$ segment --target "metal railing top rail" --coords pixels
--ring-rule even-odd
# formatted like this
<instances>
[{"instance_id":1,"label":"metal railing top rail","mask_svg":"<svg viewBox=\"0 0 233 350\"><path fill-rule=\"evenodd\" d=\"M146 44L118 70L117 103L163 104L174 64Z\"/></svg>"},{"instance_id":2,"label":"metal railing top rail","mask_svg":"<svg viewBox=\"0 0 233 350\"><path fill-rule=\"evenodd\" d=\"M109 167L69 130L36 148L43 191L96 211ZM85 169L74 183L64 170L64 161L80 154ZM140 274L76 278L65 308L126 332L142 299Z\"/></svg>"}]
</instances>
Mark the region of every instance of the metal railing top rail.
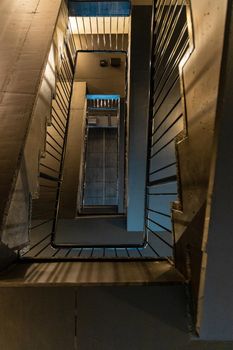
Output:
<instances>
[{"instance_id":1,"label":"metal railing top rail","mask_svg":"<svg viewBox=\"0 0 233 350\"><path fill-rule=\"evenodd\" d=\"M103 252L98 258L110 259L105 253L110 249L114 254L114 258L124 260L123 253L126 254L126 259L160 259L161 257L155 246L151 242L151 237L156 236L170 248L171 244L154 232L150 232L146 225L142 244L137 245L113 245L87 246L88 247L72 244L62 245L56 244L56 231L58 219L61 191L61 185L63 177L63 172L67 135L69 123L69 116L70 102L72 91L73 76L77 49L71 24L69 27L69 33L66 45L66 49L64 53L57 81L58 86L57 91L52 109L52 123L47 131L48 137L46 141L47 146L46 149L47 155L51 156L56 162L60 162L58 173L56 177L53 168L46 164L44 168L48 170L47 172L40 170L40 177L42 181L41 187L48 191L48 189L54 191L56 195L53 203L55 206L52 211L45 206L45 214L55 213L52 217L47 217L43 221L39 219L40 222L35 222L31 229L33 231L44 225L49 227L49 234L31 246L30 250L26 253L24 252L25 257L28 252L32 252L34 257L39 257L49 250L53 250L52 259L83 259L83 253L88 251L88 259L95 259L95 253L98 248ZM62 137L62 145L54 137L49 128L53 129L59 137ZM78 256L71 258L70 255L74 249L79 249ZM162 216L169 217L169 215L156 211ZM38 216L35 211L34 219L38 221ZM65 252L62 258L58 258L63 251ZM154 210L148 207L147 212ZM111 43L112 37L110 34L109 40ZM133 251L137 256L132 256ZM103 33L105 38L106 40L106 33ZM93 30L90 35L94 35ZM86 34L85 36L84 40L87 40ZM169 229L162 225L164 229ZM147 255L148 248L150 253ZM33 253L36 248L36 254ZM78 35L81 35L79 31Z\"/></svg>"}]
</instances>

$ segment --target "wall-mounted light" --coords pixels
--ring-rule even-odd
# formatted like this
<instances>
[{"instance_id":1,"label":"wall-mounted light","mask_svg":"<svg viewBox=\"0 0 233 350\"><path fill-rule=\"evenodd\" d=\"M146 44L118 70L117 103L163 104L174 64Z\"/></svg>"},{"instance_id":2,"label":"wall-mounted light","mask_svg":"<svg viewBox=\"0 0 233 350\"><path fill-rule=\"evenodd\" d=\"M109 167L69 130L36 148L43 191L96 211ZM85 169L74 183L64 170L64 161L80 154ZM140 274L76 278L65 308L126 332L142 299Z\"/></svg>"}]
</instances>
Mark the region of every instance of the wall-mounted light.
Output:
<instances>
[{"instance_id":1,"label":"wall-mounted light","mask_svg":"<svg viewBox=\"0 0 233 350\"><path fill-rule=\"evenodd\" d=\"M103 67L107 67L108 65L108 61L103 59L101 60L100 61L100 66Z\"/></svg>"}]
</instances>

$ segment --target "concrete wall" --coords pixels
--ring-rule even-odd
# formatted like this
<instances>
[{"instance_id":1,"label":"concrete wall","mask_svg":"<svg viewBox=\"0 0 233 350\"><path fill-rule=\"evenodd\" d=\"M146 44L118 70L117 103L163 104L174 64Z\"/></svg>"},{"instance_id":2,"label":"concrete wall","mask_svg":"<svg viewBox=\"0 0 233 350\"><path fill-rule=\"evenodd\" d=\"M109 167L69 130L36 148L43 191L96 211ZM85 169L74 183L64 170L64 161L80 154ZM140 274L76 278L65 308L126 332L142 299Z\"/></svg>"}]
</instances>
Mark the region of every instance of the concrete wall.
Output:
<instances>
[{"instance_id":1,"label":"concrete wall","mask_svg":"<svg viewBox=\"0 0 233 350\"><path fill-rule=\"evenodd\" d=\"M37 1L37 0L23 2L13 1L10 2L3 0L0 5L1 34L0 77L0 119L1 123L0 134L0 166L1 170L0 179L0 224L2 225L6 222L11 200L13 194L22 157L27 133L42 77L49 52L56 23L61 3L61 0L55 0L49 3L44 0ZM17 242L17 247L21 243L25 243L25 237L20 236ZM0 251L4 250L3 256L6 257L5 253L7 248L0 243ZM6 236L3 242L7 242Z\"/></svg>"},{"instance_id":2,"label":"concrete wall","mask_svg":"<svg viewBox=\"0 0 233 350\"><path fill-rule=\"evenodd\" d=\"M20 169L17 177L15 189L14 190L2 235L2 242L7 246L15 250L21 248L29 243L29 217L31 210L31 199L37 199L44 194L42 190L41 192L39 177L41 159L43 158L43 163L53 168L59 169L59 165L56 160L46 153L46 132L48 128L53 135L57 142L61 141L57 132L51 125L52 121L52 115L51 117L53 99L56 93L57 84L56 83L56 73L59 69L60 63L60 57L59 53L64 49L64 38L66 34L68 15L66 5L63 3L58 16L55 30L53 34L53 39L45 65L32 114L23 152L23 156L20 162ZM59 113L58 106L55 106L57 113Z\"/></svg>"},{"instance_id":3,"label":"concrete wall","mask_svg":"<svg viewBox=\"0 0 233 350\"><path fill-rule=\"evenodd\" d=\"M33 112L24 150L24 156L27 175L29 186L29 190L33 199L38 198L40 192L38 175L39 171L39 164L42 156L45 156L46 144L46 135L47 127L51 126L52 116L52 104L59 115L61 114L57 105L55 105L53 100L56 94L56 84L58 84L60 89L62 88L57 80L56 74L59 72L59 68L61 64L61 59L60 55L64 50L64 41L66 36L68 16L68 12L64 2L59 13L54 33L52 42L42 78ZM53 132L50 127L51 132L55 138L58 138L57 134ZM49 163L50 166L55 166L50 158Z\"/></svg>"},{"instance_id":4,"label":"concrete wall","mask_svg":"<svg viewBox=\"0 0 233 350\"><path fill-rule=\"evenodd\" d=\"M83 190L80 187L81 175L80 171L82 166L84 141L86 112L85 108L86 100L86 82L74 82L71 103L70 116L67 142L64 166L64 175L63 179L61 201L59 215L60 217L71 218L75 218L77 214L78 199L80 195L79 190Z\"/></svg>"},{"instance_id":5,"label":"concrete wall","mask_svg":"<svg viewBox=\"0 0 233 350\"><path fill-rule=\"evenodd\" d=\"M94 350L126 350L130 349L141 350L232 350L232 342L200 342L195 338L191 338L187 324L184 287L180 285L164 286L81 287L77 288L61 288L30 287L24 288L0 288L0 348L6 350L42 350ZM91 272L87 266L84 273Z\"/></svg>"},{"instance_id":6,"label":"concrete wall","mask_svg":"<svg viewBox=\"0 0 233 350\"><path fill-rule=\"evenodd\" d=\"M208 191L204 236L202 244L203 257L202 258L202 269L201 282L199 290L199 301L198 326L202 338L207 339L214 339L233 340L233 280L232 276L233 258L232 250L233 244L232 226L233 198L232 186L233 168L232 155L233 145L232 141L233 137L233 126L232 117L233 103L232 99L233 79L233 67L232 63L233 47L233 14L232 16L233 1L228 1L228 12L226 26L219 94L214 136L209 186Z\"/></svg>"},{"instance_id":7,"label":"concrete wall","mask_svg":"<svg viewBox=\"0 0 233 350\"><path fill-rule=\"evenodd\" d=\"M126 124L126 106L125 99L122 99L120 105L120 118L119 139L119 161L118 159L119 165L119 175L118 173L119 179L118 185L119 191L119 195L118 212L121 213L125 213L126 207L125 209L126 203L126 190L125 186L126 182L125 175L126 158L125 155L126 137L125 136L126 132L125 128Z\"/></svg>"},{"instance_id":8,"label":"concrete wall","mask_svg":"<svg viewBox=\"0 0 233 350\"><path fill-rule=\"evenodd\" d=\"M46 59L48 55L61 1L54 1L49 4L42 0L40 2L36 1L32 1L20 4L16 1L9 3L5 1L1 1L2 30L1 43L1 47L5 54L1 56L1 142L2 162L5 162L1 166L3 179L1 181L1 215L6 204L15 172L17 173L17 167L20 152L24 144L28 126L38 91L39 86ZM40 33L38 36L38 28L40 28ZM12 25L14 29L12 32Z\"/></svg>"},{"instance_id":9,"label":"concrete wall","mask_svg":"<svg viewBox=\"0 0 233 350\"><path fill-rule=\"evenodd\" d=\"M129 133L128 146L128 198L127 227L128 231L144 231L145 201L146 168L147 160L147 143L148 127L149 105L149 73L150 51L151 23L151 18L152 8L149 6L133 6L132 11L131 36L130 63L130 79L129 84L130 88L128 126Z\"/></svg>"},{"instance_id":10,"label":"concrete wall","mask_svg":"<svg viewBox=\"0 0 233 350\"><path fill-rule=\"evenodd\" d=\"M202 242L203 238L204 222L209 219L206 210L207 191L210 175L210 163L213 152L213 136L215 132L215 124L217 103L223 47L227 5L227 1L214 0L210 2L206 1L191 1L194 37L194 50L189 60L181 70L182 74L186 112L186 133L184 139L177 144L177 152L179 167L179 196L182 200L179 210L173 210L174 229L176 244L176 263L180 270L191 278L194 295L195 304L197 308L200 282L203 249ZM224 323L227 327L228 318L214 312L205 315L207 324L214 323L218 326L209 329L205 335L211 338L222 337L221 330ZM216 299L211 299L215 293L212 284L212 293L208 297L212 310L216 310ZM218 303L223 303L224 292L219 295ZM215 260L219 257L211 255L211 260ZM217 248L217 240L213 245ZM224 285L220 287L224 289Z\"/></svg>"},{"instance_id":11,"label":"concrete wall","mask_svg":"<svg viewBox=\"0 0 233 350\"><path fill-rule=\"evenodd\" d=\"M77 67L75 77L75 81L83 81L87 82L87 89L89 94L118 94L122 97L125 97L125 85L126 63L126 55L121 53L85 53L79 52L77 59ZM110 57L117 57L121 58L121 67L112 67L110 64ZM99 62L102 58L109 62L109 67L100 67Z\"/></svg>"}]
</instances>

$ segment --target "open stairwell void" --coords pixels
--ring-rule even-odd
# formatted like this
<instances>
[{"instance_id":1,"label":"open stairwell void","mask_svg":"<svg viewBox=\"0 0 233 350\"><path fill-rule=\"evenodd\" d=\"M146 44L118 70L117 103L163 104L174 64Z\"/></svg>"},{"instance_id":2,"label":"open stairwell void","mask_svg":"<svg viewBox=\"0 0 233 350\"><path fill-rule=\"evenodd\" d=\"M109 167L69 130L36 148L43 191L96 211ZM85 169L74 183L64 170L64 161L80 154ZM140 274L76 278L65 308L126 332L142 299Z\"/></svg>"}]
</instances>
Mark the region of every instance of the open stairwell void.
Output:
<instances>
[{"instance_id":1,"label":"open stairwell void","mask_svg":"<svg viewBox=\"0 0 233 350\"><path fill-rule=\"evenodd\" d=\"M129 80L130 61L128 56L129 36L129 17L70 17L68 31L64 34L65 42L60 60L56 61L56 42L51 48L47 67L54 65L57 78L53 87L52 112L46 123L46 142L41 153L39 168L39 182L32 173L34 180L34 189L31 194L29 238L30 244L19 251L21 259L51 260L108 259L121 260L142 259L173 259L173 237L171 215L171 205L177 198L175 139L184 127L179 74L179 65L189 45L185 7L184 2L182 6L163 8L159 6L153 20L152 56L151 111L148 121L150 128L144 127L149 136L146 182L146 197L144 211L140 211L136 214L145 217L145 225L131 229L131 207L135 206L131 184L140 166L140 159L132 174L133 155L130 144L131 132L130 110L126 108L131 94ZM38 123L35 115L31 128ZM60 15L61 23L66 19ZM107 39L110 46L106 49Z\"/></svg>"},{"instance_id":2,"label":"open stairwell void","mask_svg":"<svg viewBox=\"0 0 233 350\"><path fill-rule=\"evenodd\" d=\"M233 139L231 111L232 71L232 0L224 1L217 0L209 1L182 0L128 1L45 0L17 1L1 0L0 16L3 20L2 40L3 53L0 57L0 143L0 343L0 349L19 350L41 349L46 350L129 350L223 350L232 348L232 280L229 276L232 257L230 249L233 205L230 187L233 175L229 140ZM4 322L9 312L10 322Z\"/></svg>"},{"instance_id":3,"label":"open stairwell void","mask_svg":"<svg viewBox=\"0 0 233 350\"><path fill-rule=\"evenodd\" d=\"M68 31L64 33L65 41L61 57L56 61L57 36L53 38L55 43L51 48L46 72L51 82L51 65L54 66L57 78L53 85L51 114L46 121L46 143L41 145L39 169L39 179L32 173L33 178L30 209L29 244L19 251L20 260L99 260L124 260L173 259L172 234L169 221L169 203L173 198L170 192L166 194L167 189L158 190L155 186L148 195L151 200L155 196L160 199L160 208L162 196L166 197L167 207L157 220L152 209L146 216L146 223L144 227L133 230L129 229L127 213L129 200L127 170L131 158L127 143L129 137L127 103L130 92L128 83L129 63L128 53L129 37L129 17L90 18L86 17L71 17L68 26ZM38 125L38 119L35 114L31 127L31 133ZM87 46L84 51L82 44L85 39ZM60 20L62 24L65 19L61 13ZM30 148L30 138L26 147ZM106 49L107 39L110 47ZM143 217L146 213L140 212Z\"/></svg>"}]
</instances>

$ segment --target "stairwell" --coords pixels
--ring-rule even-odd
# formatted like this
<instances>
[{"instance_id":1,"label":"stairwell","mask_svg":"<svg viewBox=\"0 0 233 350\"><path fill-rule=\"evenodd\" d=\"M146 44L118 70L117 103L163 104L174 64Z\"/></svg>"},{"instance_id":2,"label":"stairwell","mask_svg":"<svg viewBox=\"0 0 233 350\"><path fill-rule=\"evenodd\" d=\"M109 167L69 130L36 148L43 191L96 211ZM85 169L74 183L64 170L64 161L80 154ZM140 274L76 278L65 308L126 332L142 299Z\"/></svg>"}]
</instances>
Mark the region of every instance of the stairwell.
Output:
<instances>
[{"instance_id":1,"label":"stairwell","mask_svg":"<svg viewBox=\"0 0 233 350\"><path fill-rule=\"evenodd\" d=\"M41 42L45 43L37 62L40 66L40 80L30 66L31 78L35 78L32 94L32 86L15 84L11 90L6 81L15 75L6 76L2 91L4 104L8 98L12 99L13 113L24 117L14 130L21 131L13 138L17 144L12 155L11 171L7 167L1 174L5 188L0 194L5 200L1 209L4 216L0 247L0 310L0 348L4 350L78 350L129 350L232 350L232 342L229 330L230 310L226 310L226 317L209 320L210 324L225 325L225 332L223 337L208 330L209 309L203 308L203 302L211 301L210 281L206 282L200 269L200 262L208 271L208 264L204 265L202 253L203 223L205 219L205 208L200 205L205 194L202 187L200 198L194 195L190 198L187 184L192 177L185 169L185 164L189 163L193 140L192 133L196 130L192 123L192 115L196 110L192 104L192 97L190 83L202 88L213 79L216 105L223 40L227 8L221 5L219 0L214 0L213 8L209 9L206 0L201 4L185 1L167 1L159 0L154 2L151 73L150 120L139 120L139 126L144 123L142 148L147 145L147 139L143 137L148 131L149 144L148 154L137 164L137 158L140 153L140 144L136 144L132 169L147 162L147 168L140 172L134 171L139 185L147 172L146 199L137 212L131 209L130 215L89 215L77 218L77 202L78 183L72 182L74 193L62 192L71 179L76 179L80 167L73 167L74 173L65 173L65 156L74 162L74 154L69 153L69 128L73 127L72 117L85 110L85 103L73 109L71 96L77 88L81 88L81 94L86 95L86 84L73 84L75 70L77 43L82 51L83 42L92 49L106 43L126 48L129 34L134 39L140 37L144 19L148 30L148 19L151 15L151 6L132 5L131 32L126 32L125 19L116 22L116 27L122 24L121 33L108 33L108 41L104 29L105 21L89 18L89 28L86 32L84 17L73 17L73 21L68 21L68 11L65 2L55 1L49 4L44 0L28 2L20 4L13 0L8 9L4 0L0 6L9 21L3 24L6 31L18 20L14 9L24 24L24 15L29 14L30 24L26 31L23 27L17 40L18 57L26 67L27 45L20 47L22 37L31 48L33 41L39 53ZM219 24L219 35L215 36L214 31L207 20L204 32L214 38L218 45L218 58L203 77L204 83L190 73L202 48L202 41L198 35L192 37L192 29L198 33L199 18L206 15L207 8L212 21ZM145 78L150 70L134 40L130 49L137 57L131 67L131 75L126 85L132 93L129 99L135 108L140 105L137 116L144 116L147 94ZM141 221L143 211L143 231L127 230L132 223L127 218L137 217L136 224ZM41 41L37 42L34 37L38 23L44 26ZM128 193L137 201L141 194L131 186ZM72 213L72 218L61 219L58 214L61 209L65 212ZM102 33L93 34L94 24L103 24ZM202 287L206 283L209 299L205 301L199 281ZM190 221L190 207L195 204L197 210ZM206 59L213 54L215 45L210 41L209 54ZM26 107L17 114L17 105L22 106L26 99ZM4 106L4 113L11 116L7 102ZM33 49L30 53L30 61L34 61L36 57ZM198 229L198 247L193 236ZM166 51L172 41L174 49ZM76 7L75 1L71 1L73 12ZM137 72L136 85L132 72ZM132 119L127 119L129 125L134 126ZM21 96L17 101L14 90ZM146 39L141 45L148 48ZM133 137L127 143L132 146ZM158 71L158 64L164 69ZM79 31L83 22L83 32ZM10 189L6 197L6 188Z\"/></svg>"}]
</instances>

